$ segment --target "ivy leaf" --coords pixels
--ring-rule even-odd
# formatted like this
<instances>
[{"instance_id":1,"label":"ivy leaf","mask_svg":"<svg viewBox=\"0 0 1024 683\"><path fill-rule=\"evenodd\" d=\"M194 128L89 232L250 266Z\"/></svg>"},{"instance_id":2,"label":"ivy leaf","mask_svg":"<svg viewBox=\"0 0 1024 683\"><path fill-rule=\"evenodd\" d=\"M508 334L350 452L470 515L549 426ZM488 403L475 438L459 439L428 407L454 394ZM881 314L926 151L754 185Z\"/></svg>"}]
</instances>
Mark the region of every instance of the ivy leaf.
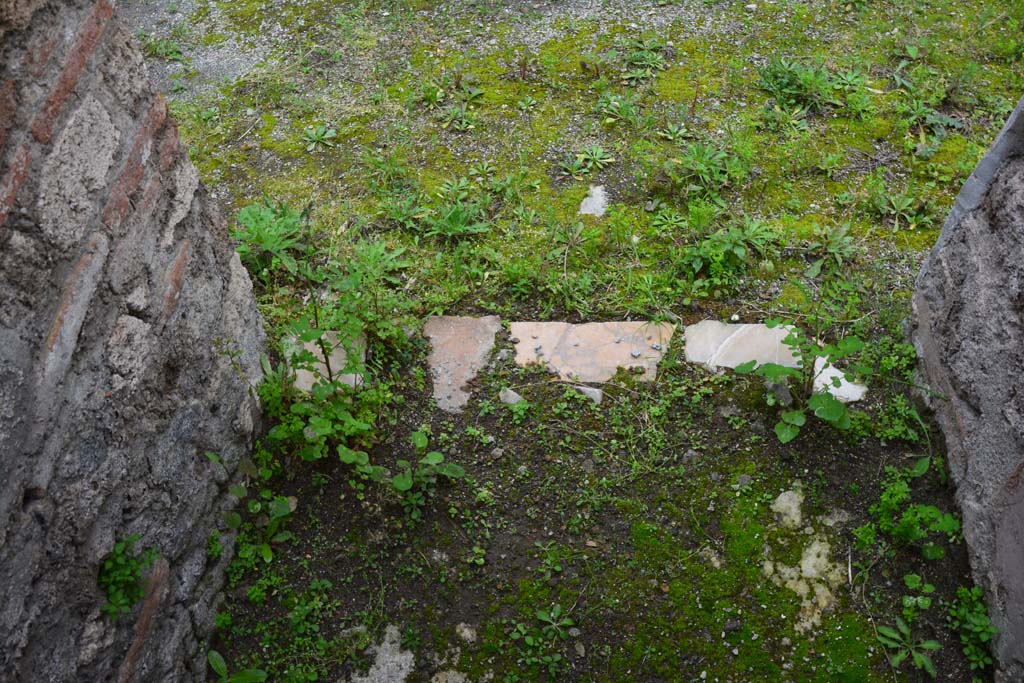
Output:
<instances>
[{"instance_id":1,"label":"ivy leaf","mask_svg":"<svg viewBox=\"0 0 1024 683\"><path fill-rule=\"evenodd\" d=\"M808 406L814 410L814 414L821 419L834 424L840 423L843 417L847 415L847 409L845 405L836 399L831 394L825 393L813 395L808 402Z\"/></svg>"},{"instance_id":2,"label":"ivy leaf","mask_svg":"<svg viewBox=\"0 0 1024 683\"><path fill-rule=\"evenodd\" d=\"M465 469L459 465L451 463L445 463L438 466L438 472L444 476L453 479L462 479L465 475Z\"/></svg>"},{"instance_id":3,"label":"ivy leaf","mask_svg":"<svg viewBox=\"0 0 1024 683\"><path fill-rule=\"evenodd\" d=\"M786 423L798 427L804 426L806 419L804 412L801 410L793 410L781 414L781 420Z\"/></svg>"},{"instance_id":4,"label":"ivy leaf","mask_svg":"<svg viewBox=\"0 0 1024 683\"><path fill-rule=\"evenodd\" d=\"M412 470L407 469L402 472L394 476L392 480L393 487L400 493L405 492L411 489L413 484L413 479Z\"/></svg>"},{"instance_id":5,"label":"ivy leaf","mask_svg":"<svg viewBox=\"0 0 1024 683\"><path fill-rule=\"evenodd\" d=\"M435 466L441 464L444 460L444 456L439 452L433 451L428 453L420 460L420 464Z\"/></svg>"},{"instance_id":6,"label":"ivy leaf","mask_svg":"<svg viewBox=\"0 0 1024 683\"><path fill-rule=\"evenodd\" d=\"M796 438L800 431L800 427L780 421L781 422L776 423L774 430L781 444L784 444L789 442Z\"/></svg>"},{"instance_id":7,"label":"ivy leaf","mask_svg":"<svg viewBox=\"0 0 1024 683\"><path fill-rule=\"evenodd\" d=\"M753 372L758 364L754 359L736 366L733 371L739 374L749 374Z\"/></svg>"}]
</instances>

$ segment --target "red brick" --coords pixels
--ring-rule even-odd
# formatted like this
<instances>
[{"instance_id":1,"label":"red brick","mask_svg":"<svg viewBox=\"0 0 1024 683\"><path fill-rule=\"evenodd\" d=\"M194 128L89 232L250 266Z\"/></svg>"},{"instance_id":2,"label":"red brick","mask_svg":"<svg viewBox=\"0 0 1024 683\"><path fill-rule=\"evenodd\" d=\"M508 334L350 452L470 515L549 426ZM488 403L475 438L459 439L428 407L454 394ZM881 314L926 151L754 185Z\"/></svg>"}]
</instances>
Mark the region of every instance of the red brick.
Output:
<instances>
[{"instance_id":1,"label":"red brick","mask_svg":"<svg viewBox=\"0 0 1024 683\"><path fill-rule=\"evenodd\" d=\"M15 203L18 192L26 176L31 165L31 155L28 148L22 145L15 154L13 158L7 173L0 182L0 227L5 223L9 212Z\"/></svg>"},{"instance_id":2,"label":"red brick","mask_svg":"<svg viewBox=\"0 0 1024 683\"><path fill-rule=\"evenodd\" d=\"M50 94L42 108L36 115L31 128L33 135L38 142L48 144L51 140L55 123L76 86L79 78L100 39L113 12L111 4L106 0L99 0L80 27L75 41L68 55L54 90Z\"/></svg>"},{"instance_id":3,"label":"red brick","mask_svg":"<svg viewBox=\"0 0 1024 683\"><path fill-rule=\"evenodd\" d=\"M105 260L106 253L100 251L105 239L101 233L94 233L85 244L83 252L69 274L65 281L65 285L61 300L43 347L44 354L48 354L53 351L65 328L69 312L72 308L76 297L81 291L90 289L89 282L82 283L83 275L93 270L92 265L98 253Z\"/></svg>"},{"instance_id":4,"label":"red brick","mask_svg":"<svg viewBox=\"0 0 1024 683\"><path fill-rule=\"evenodd\" d=\"M130 198L141 182L145 173L145 165L154 137L166 120L166 103L158 93L151 107L142 123L120 174L111 191L110 197L103 211L103 223L113 229L117 228L131 210Z\"/></svg>"},{"instance_id":5,"label":"red brick","mask_svg":"<svg viewBox=\"0 0 1024 683\"><path fill-rule=\"evenodd\" d=\"M44 343L40 359L40 382L44 396L54 389L63 378L71 362L81 328L89 309L94 294L102 277L104 267L109 251L109 239L101 232L94 232L87 241L84 250L66 279L60 301Z\"/></svg>"},{"instance_id":6,"label":"red brick","mask_svg":"<svg viewBox=\"0 0 1024 683\"><path fill-rule=\"evenodd\" d=\"M177 126L175 122L171 121L167 125L159 147L159 167L161 171L166 171L180 158L183 148L180 139Z\"/></svg>"},{"instance_id":7,"label":"red brick","mask_svg":"<svg viewBox=\"0 0 1024 683\"><path fill-rule=\"evenodd\" d=\"M178 305L186 267L190 253L190 243L189 239L184 239L180 244L176 255L164 277L164 291L162 299L162 310L159 322L160 327L166 324L176 309Z\"/></svg>"},{"instance_id":8,"label":"red brick","mask_svg":"<svg viewBox=\"0 0 1024 683\"><path fill-rule=\"evenodd\" d=\"M13 124L17 111L17 92L15 80L9 79L0 86L0 152L2 152L8 134Z\"/></svg>"},{"instance_id":9,"label":"red brick","mask_svg":"<svg viewBox=\"0 0 1024 683\"><path fill-rule=\"evenodd\" d=\"M162 188L163 178L159 172L155 172L152 177L145 187L139 208L143 210L148 210L159 196Z\"/></svg>"}]
</instances>

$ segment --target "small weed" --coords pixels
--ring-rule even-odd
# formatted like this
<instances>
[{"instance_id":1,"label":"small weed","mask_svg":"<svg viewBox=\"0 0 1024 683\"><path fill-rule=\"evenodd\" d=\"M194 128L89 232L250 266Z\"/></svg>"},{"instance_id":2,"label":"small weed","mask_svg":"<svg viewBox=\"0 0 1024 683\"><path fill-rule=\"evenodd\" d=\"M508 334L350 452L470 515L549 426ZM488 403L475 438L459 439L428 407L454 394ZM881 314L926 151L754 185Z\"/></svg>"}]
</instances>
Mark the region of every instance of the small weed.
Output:
<instances>
[{"instance_id":1,"label":"small weed","mask_svg":"<svg viewBox=\"0 0 1024 683\"><path fill-rule=\"evenodd\" d=\"M303 140L306 152L313 152L319 147L333 148L337 145L333 141L337 135L337 131L333 128L325 124L317 124L316 126L305 128L303 135Z\"/></svg>"},{"instance_id":2,"label":"small weed","mask_svg":"<svg viewBox=\"0 0 1024 683\"><path fill-rule=\"evenodd\" d=\"M893 666L898 668L908 657L916 669L925 671L934 679L937 675L937 670L928 653L941 649L941 644L934 640L918 640L913 638L909 625L897 616L895 629L884 625L878 627L878 639L888 649L894 651L890 656L890 660Z\"/></svg>"},{"instance_id":3,"label":"small weed","mask_svg":"<svg viewBox=\"0 0 1024 683\"><path fill-rule=\"evenodd\" d=\"M219 683L258 683L267 680L267 673L259 669L248 669L237 672L233 674L229 674L228 668L226 662L221 654L215 650L210 650L207 654L207 660L211 668L217 676Z\"/></svg>"},{"instance_id":4,"label":"small weed","mask_svg":"<svg viewBox=\"0 0 1024 683\"><path fill-rule=\"evenodd\" d=\"M139 539L139 535L130 535L117 542L112 550L104 559L98 575L98 586L105 593L106 601L101 609L103 613L114 618L129 614L133 606L145 596L141 572L151 566L159 555L156 549L150 548L140 553L135 553L135 544Z\"/></svg>"},{"instance_id":5,"label":"small weed","mask_svg":"<svg viewBox=\"0 0 1024 683\"><path fill-rule=\"evenodd\" d=\"M963 651L970 663L971 669L980 671L989 668L993 663L991 652L991 643L993 636L999 631L991 624L985 604L982 589L975 587L958 587L955 601L948 606L947 622L952 629L958 632L963 647Z\"/></svg>"}]
</instances>

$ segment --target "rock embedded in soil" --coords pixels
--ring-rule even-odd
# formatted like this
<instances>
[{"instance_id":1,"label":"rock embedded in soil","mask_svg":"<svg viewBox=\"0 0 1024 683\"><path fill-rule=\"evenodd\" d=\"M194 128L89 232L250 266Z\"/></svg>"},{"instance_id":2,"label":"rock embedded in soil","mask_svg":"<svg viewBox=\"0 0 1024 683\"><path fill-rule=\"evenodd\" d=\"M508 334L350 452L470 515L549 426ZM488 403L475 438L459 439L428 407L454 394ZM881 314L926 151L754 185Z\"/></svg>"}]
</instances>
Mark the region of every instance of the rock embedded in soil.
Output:
<instances>
[{"instance_id":1,"label":"rock embedded in soil","mask_svg":"<svg viewBox=\"0 0 1024 683\"><path fill-rule=\"evenodd\" d=\"M583 385L575 385L574 388L580 393L591 400L597 405L601 405L603 398L603 391L600 389Z\"/></svg>"},{"instance_id":2,"label":"rock embedded in soil","mask_svg":"<svg viewBox=\"0 0 1024 683\"><path fill-rule=\"evenodd\" d=\"M415 653L401 649L401 635L398 628L393 625L388 625L381 643L370 648L370 653L373 657L373 661L366 674L352 676L349 683L404 683L413 671L415 666Z\"/></svg>"},{"instance_id":3,"label":"rock embedded in soil","mask_svg":"<svg viewBox=\"0 0 1024 683\"><path fill-rule=\"evenodd\" d=\"M665 354L670 340L675 330L675 324L637 321L574 324L562 322L511 322L511 335L520 340L516 345L516 363L521 366L536 364L546 365L559 375L562 380L595 383L608 382L620 367L634 372L638 381L650 381L655 380L658 364Z\"/></svg>"},{"instance_id":4,"label":"rock embedded in soil","mask_svg":"<svg viewBox=\"0 0 1024 683\"><path fill-rule=\"evenodd\" d=\"M510 405L514 405L523 402L525 399L514 390L507 388L502 388L499 394L499 399L503 404Z\"/></svg>"},{"instance_id":5,"label":"rock embedded in soil","mask_svg":"<svg viewBox=\"0 0 1024 683\"><path fill-rule=\"evenodd\" d=\"M1024 103L1022 99L993 145L962 187L934 248L921 269L913 299L914 327L912 334L925 384L935 393L925 395L944 434L948 452L948 467L957 486L957 499L963 512L963 530L975 579L985 590L992 622L999 630L992 647L998 666L996 681L1024 681L1024 393L1020 388L1020 375L1024 368L1024 309L1020 305L1024 284Z\"/></svg>"},{"instance_id":6,"label":"rock embedded in soil","mask_svg":"<svg viewBox=\"0 0 1024 683\"><path fill-rule=\"evenodd\" d=\"M783 492L772 502L771 509L780 525L788 529L796 529L801 525L802 519L801 507L804 497L799 482L795 482L792 489Z\"/></svg>"},{"instance_id":7,"label":"rock embedded in soil","mask_svg":"<svg viewBox=\"0 0 1024 683\"><path fill-rule=\"evenodd\" d=\"M430 366L433 383L433 396L439 408L449 413L459 413L468 402L470 397L466 386L484 366L495 344L495 335L501 327L500 318L496 316L475 317L455 316L436 316L428 319L424 326L424 336L432 342L428 361Z\"/></svg>"}]
</instances>

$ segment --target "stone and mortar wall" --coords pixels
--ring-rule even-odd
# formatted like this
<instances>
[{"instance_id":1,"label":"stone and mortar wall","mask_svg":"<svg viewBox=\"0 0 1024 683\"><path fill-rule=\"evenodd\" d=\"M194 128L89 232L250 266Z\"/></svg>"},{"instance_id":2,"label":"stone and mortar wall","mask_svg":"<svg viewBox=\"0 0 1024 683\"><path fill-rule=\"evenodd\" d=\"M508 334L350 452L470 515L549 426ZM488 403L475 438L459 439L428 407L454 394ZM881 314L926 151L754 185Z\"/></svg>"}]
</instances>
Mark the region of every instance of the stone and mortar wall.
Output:
<instances>
[{"instance_id":1,"label":"stone and mortar wall","mask_svg":"<svg viewBox=\"0 0 1024 683\"><path fill-rule=\"evenodd\" d=\"M1000 630L994 649L1000 666L997 681L1024 681L1024 385L1021 378L1024 373L1024 103L1022 99L998 139L962 188L937 244L923 266L914 295L914 337L924 378L931 389L944 397L929 400L947 440L949 466L955 481L975 580L985 588L993 621Z\"/></svg>"},{"instance_id":2,"label":"stone and mortar wall","mask_svg":"<svg viewBox=\"0 0 1024 683\"><path fill-rule=\"evenodd\" d=\"M160 95L150 88L144 63L128 31L116 23L109 0L0 0L0 590L0 681L138 681L205 680L203 639L209 632L231 542L219 562L208 559L206 541L230 501L226 485L250 445L259 413L250 386L259 379L259 354L265 341L247 274L229 244L223 219L211 208ZM156 547L161 556L150 573L145 599L118 622L100 615L104 596L96 585L99 566L118 538L139 533L139 547ZM210 461L206 452L219 454L223 465Z\"/></svg>"}]
</instances>

